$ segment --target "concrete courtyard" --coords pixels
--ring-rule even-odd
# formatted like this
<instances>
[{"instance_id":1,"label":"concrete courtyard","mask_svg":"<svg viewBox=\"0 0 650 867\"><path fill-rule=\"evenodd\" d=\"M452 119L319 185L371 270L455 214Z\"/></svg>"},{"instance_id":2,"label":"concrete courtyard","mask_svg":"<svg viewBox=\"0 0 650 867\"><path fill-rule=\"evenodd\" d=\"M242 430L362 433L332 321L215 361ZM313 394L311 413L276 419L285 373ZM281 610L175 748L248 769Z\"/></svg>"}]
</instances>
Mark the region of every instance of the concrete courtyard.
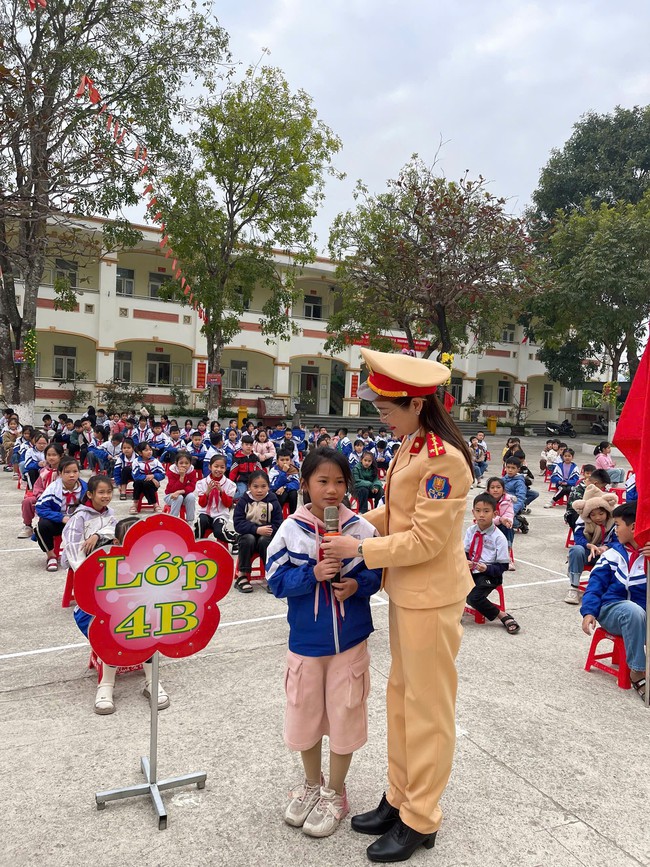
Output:
<instances>
[{"instance_id":1,"label":"concrete courtyard","mask_svg":"<svg viewBox=\"0 0 650 867\"><path fill-rule=\"evenodd\" d=\"M161 678L173 702L159 717L159 776L163 778L198 770L207 770L207 787L179 789L164 794L169 816L168 830L160 831L148 798L110 803L99 813L94 804L95 791L142 782L139 759L148 752L149 706L141 694L142 673L118 676L115 714L102 717L93 713L96 673L87 669L89 650L69 610L60 607L66 572L47 574L43 555L32 541L17 539L22 495L8 473L0 473L0 683L1 865L54 867L116 865L196 865L329 867L366 863L365 848L373 840L353 833L347 820L333 837L314 841L282 820L286 792L301 776L300 759L282 744L283 672L287 635L284 603L258 589L248 597L232 591L221 603L222 624L207 650L184 661L161 660ZM530 517L531 533L515 539L516 571L505 574L506 606L521 624L521 633L511 636L498 624L477 625L467 615L459 660L458 739L454 771L442 803L445 819L433 851L418 850L409 863L456 867L519 865L526 867L627 867L650 864L649 768L650 717L636 693L619 689L613 676L583 670L590 640L581 632L579 610L562 602L567 587L562 509L543 510L546 487L538 477L534 487L542 492ZM352 812L374 808L385 786L385 686L390 664L386 599L374 599L369 743L355 756L347 783ZM533 469L544 440L537 438L523 441ZM492 472L500 473L499 449L494 437ZM115 501L115 513L124 517L130 504Z\"/></svg>"}]
</instances>

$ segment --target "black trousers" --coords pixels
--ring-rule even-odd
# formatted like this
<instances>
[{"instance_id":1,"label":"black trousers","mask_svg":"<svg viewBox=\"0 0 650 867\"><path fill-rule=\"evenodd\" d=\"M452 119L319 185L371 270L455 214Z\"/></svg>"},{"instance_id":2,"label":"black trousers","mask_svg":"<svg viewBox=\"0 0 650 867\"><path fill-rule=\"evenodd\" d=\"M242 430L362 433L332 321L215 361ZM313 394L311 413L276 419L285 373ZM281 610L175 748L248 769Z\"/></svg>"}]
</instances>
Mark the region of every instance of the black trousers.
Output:
<instances>
[{"instance_id":1,"label":"black trousers","mask_svg":"<svg viewBox=\"0 0 650 867\"><path fill-rule=\"evenodd\" d=\"M472 577L476 585L470 592L467 597L467 604L491 621L495 620L498 615L500 610L498 606L489 601L488 597L499 584L493 583L487 583L484 573L472 573Z\"/></svg>"},{"instance_id":2,"label":"black trousers","mask_svg":"<svg viewBox=\"0 0 650 867\"><path fill-rule=\"evenodd\" d=\"M558 489L556 493L552 499L553 502L557 502L564 496L568 497L572 491L572 486L567 484L559 484Z\"/></svg>"},{"instance_id":3,"label":"black trousers","mask_svg":"<svg viewBox=\"0 0 650 867\"><path fill-rule=\"evenodd\" d=\"M151 505L155 503L158 489L152 480L134 480L133 493L133 499L136 503L143 495L149 504Z\"/></svg>"},{"instance_id":4,"label":"black trousers","mask_svg":"<svg viewBox=\"0 0 650 867\"><path fill-rule=\"evenodd\" d=\"M297 510L298 490L285 490L281 495L276 495L282 507L285 503L289 503L289 511L291 515Z\"/></svg>"},{"instance_id":5,"label":"black trousers","mask_svg":"<svg viewBox=\"0 0 650 867\"><path fill-rule=\"evenodd\" d=\"M63 535L64 522L54 522L45 518L40 518L38 522L36 530L37 540L39 545L43 551L47 552L54 549L54 537Z\"/></svg>"},{"instance_id":6,"label":"black trousers","mask_svg":"<svg viewBox=\"0 0 650 867\"><path fill-rule=\"evenodd\" d=\"M255 554L259 554L262 562L265 562L267 549L273 539L269 536L263 536L249 534L239 535L239 573L250 575L252 560Z\"/></svg>"},{"instance_id":7,"label":"black trousers","mask_svg":"<svg viewBox=\"0 0 650 867\"><path fill-rule=\"evenodd\" d=\"M199 533L198 538L201 539L208 530L211 530L215 538L227 545L229 544L223 532L223 519L219 517L212 518L203 512L198 515L199 527Z\"/></svg>"}]
</instances>

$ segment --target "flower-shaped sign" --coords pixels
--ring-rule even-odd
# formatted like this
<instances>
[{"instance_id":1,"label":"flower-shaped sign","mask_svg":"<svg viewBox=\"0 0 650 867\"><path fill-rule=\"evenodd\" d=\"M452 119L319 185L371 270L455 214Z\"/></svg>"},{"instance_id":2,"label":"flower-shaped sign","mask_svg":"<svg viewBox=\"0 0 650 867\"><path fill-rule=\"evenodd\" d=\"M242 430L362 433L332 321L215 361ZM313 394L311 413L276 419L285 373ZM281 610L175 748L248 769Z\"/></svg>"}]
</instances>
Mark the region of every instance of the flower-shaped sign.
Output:
<instances>
[{"instance_id":1,"label":"flower-shaped sign","mask_svg":"<svg viewBox=\"0 0 650 867\"><path fill-rule=\"evenodd\" d=\"M94 551L76 571L74 581L75 598L81 609L94 616L88 634L91 645L101 659L111 665L134 665L147 660L156 650L169 657L189 656L206 647L216 630L220 619L218 604L232 586L234 568L232 558L224 546L212 540L195 540L191 529L185 522L167 515L155 515L137 523L126 534L123 545Z\"/></svg>"}]
</instances>

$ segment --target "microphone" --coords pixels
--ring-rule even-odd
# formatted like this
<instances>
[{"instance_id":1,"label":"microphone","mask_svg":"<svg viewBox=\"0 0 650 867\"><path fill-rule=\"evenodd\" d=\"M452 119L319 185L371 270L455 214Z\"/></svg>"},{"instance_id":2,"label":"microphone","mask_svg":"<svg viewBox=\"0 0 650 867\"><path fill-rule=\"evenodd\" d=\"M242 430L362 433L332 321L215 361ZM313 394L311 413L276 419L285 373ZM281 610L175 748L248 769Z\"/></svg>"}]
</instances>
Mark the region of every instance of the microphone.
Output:
<instances>
[{"instance_id":1,"label":"microphone","mask_svg":"<svg viewBox=\"0 0 650 867\"><path fill-rule=\"evenodd\" d=\"M325 536L339 536L339 508L334 506L324 507L323 514L323 521L325 528ZM340 573L337 573L332 579L332 581L337 582L341 580Z\"/></svg>"}]
</instances>

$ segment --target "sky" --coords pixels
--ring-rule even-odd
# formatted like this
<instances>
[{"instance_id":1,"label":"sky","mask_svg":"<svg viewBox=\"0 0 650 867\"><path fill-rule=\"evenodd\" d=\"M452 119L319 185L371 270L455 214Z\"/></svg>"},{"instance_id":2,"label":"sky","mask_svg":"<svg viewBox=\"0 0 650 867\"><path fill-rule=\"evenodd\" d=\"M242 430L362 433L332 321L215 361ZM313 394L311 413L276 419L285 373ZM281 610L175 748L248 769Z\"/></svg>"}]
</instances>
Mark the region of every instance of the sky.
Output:
<instances>
[{"instance_id":1,"label":"sky","mask_svg":"<svg viewBox=\"0 0 650 867\"><path fill-rule=\"evenodd\" d=\"M614 2L579 0L531 2L524 0L259 0L223 0L214 7L218 19L229 34L233 56L245 66L258 62L263 47L271 52L264 62L282 69L293 89L304 88L312 97L319 116L342 139L343 147L335 159L336 168L347 175L344 181L328 181L325 202L315 222L319 251L326 254L329 226L337 213L353 208L352 193L357 179L362 179L373 193L379 193L415 152L430 164L438 153L438 170L452 180L466 172L488 179L492 193L506 197L513 214L525 209L552 148L561 148L576 121L587 111L610 112L616 105L629 106L650 104L650 8L645 0Z\"/></svg>"}]
</instances>

